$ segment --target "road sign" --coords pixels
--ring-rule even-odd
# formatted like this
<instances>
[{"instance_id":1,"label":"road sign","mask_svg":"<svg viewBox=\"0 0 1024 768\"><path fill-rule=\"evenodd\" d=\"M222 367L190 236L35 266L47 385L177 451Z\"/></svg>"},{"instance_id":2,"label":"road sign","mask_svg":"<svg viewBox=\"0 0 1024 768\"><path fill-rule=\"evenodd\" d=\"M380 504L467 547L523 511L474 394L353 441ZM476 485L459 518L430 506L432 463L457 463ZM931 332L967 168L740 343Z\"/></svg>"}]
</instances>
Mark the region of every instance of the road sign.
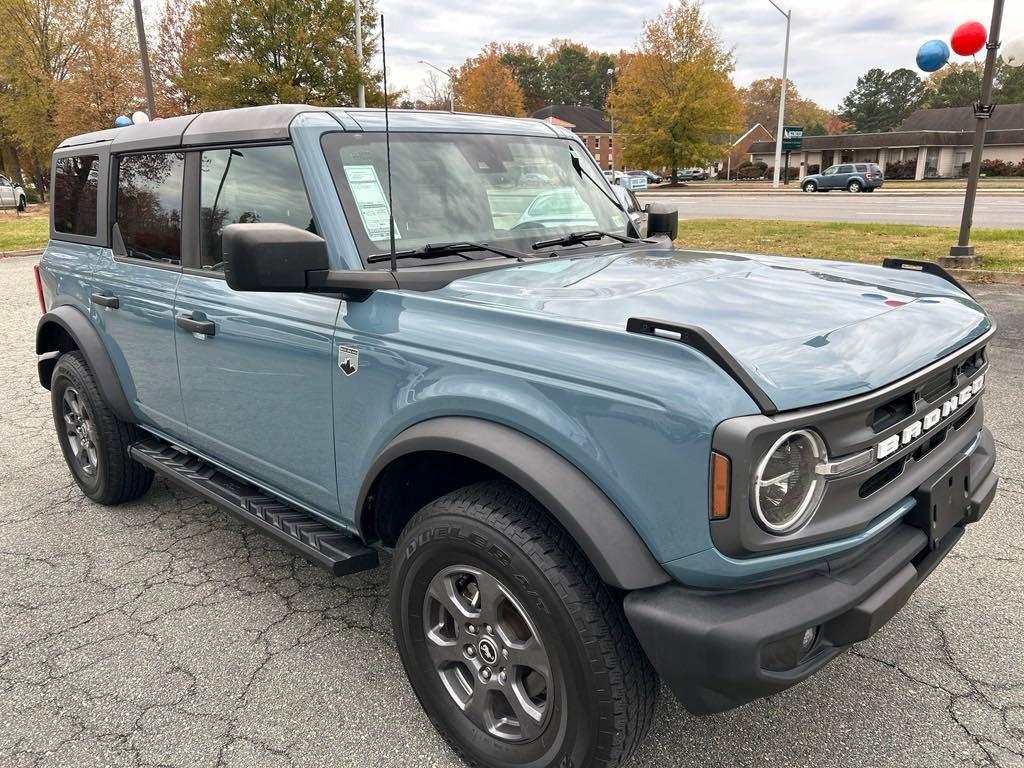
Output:
<instances>
[{"instance_id":1,"label":"road sign","mask_svg":"<svg viewBox=\"0 0 1024 768\"><path fill-rule=\"evenodd\" d=\"M783 128L782 141L782 151L799 151L802 145L803 131L803 126L786 126Z\"/></svg>"}]
</instances>

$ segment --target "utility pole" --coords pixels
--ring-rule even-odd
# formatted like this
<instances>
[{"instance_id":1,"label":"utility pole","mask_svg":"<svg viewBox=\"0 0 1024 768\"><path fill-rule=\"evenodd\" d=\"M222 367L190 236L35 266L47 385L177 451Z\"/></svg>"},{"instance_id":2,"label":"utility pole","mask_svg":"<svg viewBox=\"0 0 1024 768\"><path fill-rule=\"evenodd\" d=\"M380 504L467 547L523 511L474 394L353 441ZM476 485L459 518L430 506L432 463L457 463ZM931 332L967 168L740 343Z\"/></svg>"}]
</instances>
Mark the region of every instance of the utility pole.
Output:
<instances>
[{"instance_id":1,"label":"utility pole","mask_svg":"<svg viewBox=\"0 0 1024 768\"><path fill-rule=\"evenodd\" d=\"M146 40L141 4L141 0L134 0L134 10L140 53L148 110L150 119L156 117L155 101Z\"/></svg>"},{"instance_id":2,"label":"utility pole","mask_svg":"<svg viewBox=\"0 0 1024 768\"><path fill-rule=\"evenodd\" d=\"M939 263L943 266L961 268L977 267L981 260L970 243L970 236L977 193L987 125L987 121L991 116L995 106L991 103L994 77L998 52L1004 0L994 0L992 21L989 32L985 65L980 100L974 107L976 127L961 225L957 245L951 247L948 257L939 257Z\"/></svg>"},{"instance_id":3,"label":"utility pole","mask_svg":"<svg viewBox=\"0 0 1024 768\"><path fill-rule=\"evenodd\" d=\"M782 148L787 87L788 67L788 58L791 22L791 11L785 11L772 0L768 0L786 19L786 26L785 47L777 131L774 169L773 178L773 188L778 188L780 181L780 167L782 160Z\"/></svg>"},{"instance_id":4,"label":"utility pole","mask_svg":"<svg viewBox=\"0 0 1024 768\"><path fill-rule=\"evenodd\" d=\"M357 102L358 108L365 108L365 89L363 81L363 54L361 22L361 0L354 0L355 30L355 47L358 67Z\"/></svg>"}]
</instances>

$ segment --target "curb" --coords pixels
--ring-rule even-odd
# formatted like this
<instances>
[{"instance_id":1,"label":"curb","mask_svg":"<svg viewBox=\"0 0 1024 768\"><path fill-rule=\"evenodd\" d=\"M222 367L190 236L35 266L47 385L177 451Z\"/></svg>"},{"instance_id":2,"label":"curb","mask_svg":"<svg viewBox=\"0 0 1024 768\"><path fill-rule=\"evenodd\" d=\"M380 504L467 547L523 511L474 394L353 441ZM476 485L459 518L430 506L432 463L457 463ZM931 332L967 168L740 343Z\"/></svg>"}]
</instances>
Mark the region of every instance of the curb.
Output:
<instances>
[{"instance_id":1,"label":"curb","mask_svg":"<svg viewBox=\"0 0 1024 768\"><path fill-rule=\"evenodd\" d=\"M40 248L35 249L12 251L0 251L0 258L34 256L39 256L43 254L44 250L45 249Z\"/></svg>"}]
</instances>

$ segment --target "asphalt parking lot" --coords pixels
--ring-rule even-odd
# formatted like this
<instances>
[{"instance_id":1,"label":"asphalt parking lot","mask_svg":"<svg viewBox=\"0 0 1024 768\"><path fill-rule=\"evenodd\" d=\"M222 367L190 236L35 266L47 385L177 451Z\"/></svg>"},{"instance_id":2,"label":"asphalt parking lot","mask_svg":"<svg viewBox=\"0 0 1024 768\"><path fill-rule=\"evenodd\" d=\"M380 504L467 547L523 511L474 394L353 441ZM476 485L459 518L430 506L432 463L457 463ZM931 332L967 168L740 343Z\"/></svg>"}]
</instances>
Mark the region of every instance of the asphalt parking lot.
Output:
<instances>
[{"instance_id":1,"label":"asphalt parking lot","mask_svg":"<svg viewBox=\"0 0 1024 768\"><path fill-rule=\"evenodd\" d=\"M37 383L32 335L38 315L30 258L0 259L0 751L0 766L250 766L461 766L433 731L407 684L391 637L387 612L387 569L335 580L194 496L159 481L142 501L113 509L95 505L83 498L63 465L50 418L48 395ZM978 287L976 293L1002 327L990 350L992 365L985 409L1000 448L1001 488L991 510L880 634L841 657L805 685L730 713L699 719L690 716L663 690L652 731L632 766L822 766L864 767L1024 766L1024 405L1024 292L1006 287Z\"/></svg>"},{"instance_id":2,"label":"asphalt parking lot","mask_svg":"<svg viewBox=\"0 0 1024 768\"><path fill-rule=\"evenodd\" d=\"M766 191L734 192L695 191L680 195L667 191L640 193L641 202L663 202L677 207L681 218L739 218L776 220L906 224L959 227L963 208L964 192L889 192L883 189L871 194L851 194L844 191L810 194L798 192L774 193ZM1024 228L1024 193L983 191L976 201L974 226L1000 228Z\"/></svg>"}]
</instances>

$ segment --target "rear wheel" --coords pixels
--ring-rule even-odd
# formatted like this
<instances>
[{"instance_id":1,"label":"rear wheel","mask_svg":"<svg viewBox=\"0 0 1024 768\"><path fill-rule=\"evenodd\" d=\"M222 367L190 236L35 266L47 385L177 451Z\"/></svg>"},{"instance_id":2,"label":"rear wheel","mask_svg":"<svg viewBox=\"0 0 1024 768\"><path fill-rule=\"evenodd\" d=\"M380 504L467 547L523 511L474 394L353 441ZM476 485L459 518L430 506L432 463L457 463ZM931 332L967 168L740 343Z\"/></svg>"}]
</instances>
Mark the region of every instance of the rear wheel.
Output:
<instances>
[{"instance_id":1,"label":"rear wheel","mask_svg":"<svg viewBox=\"0 0 1024 768\"><path fill-rule=\"evenodd\" d=\"M396 548L391 587L394 632L406 672L425 711L444 738L470 765L503 768L551 766L615 766L626 760L649 727L656 693L656 678L625 619L620 601L604 584L568 535L527 495L508 483L486 482L463 488L429 504L409 522Z\"/></svg>"},{"instance_id":2,"label":"rear wheel","mask_svg":"<svg viewBox=\"0 0 1024 768\"><path fill-rule=\"evenodd\" d=\"M855 180L851 180L847 185L847 190L851 193L858 193L862 191L862 185L859 181Z\"/></svg>"},{"instance_id":3,"label":"rear wheel","mask_svg":"<svg viewBox=\"0 0 1024 768\"><path fill-rule=\"evenodd\" d=\"M132 460L128 454L128 447L142 436L136 426L119 421L103 400L91 371L80 353L76 351L62 355L55 366L51 381L51 405L59 442L67 464L83 493L95 501L105 504L118 504L139 497L149 489L153 479L153 472Z\"/></svg>"}]
</instances>

